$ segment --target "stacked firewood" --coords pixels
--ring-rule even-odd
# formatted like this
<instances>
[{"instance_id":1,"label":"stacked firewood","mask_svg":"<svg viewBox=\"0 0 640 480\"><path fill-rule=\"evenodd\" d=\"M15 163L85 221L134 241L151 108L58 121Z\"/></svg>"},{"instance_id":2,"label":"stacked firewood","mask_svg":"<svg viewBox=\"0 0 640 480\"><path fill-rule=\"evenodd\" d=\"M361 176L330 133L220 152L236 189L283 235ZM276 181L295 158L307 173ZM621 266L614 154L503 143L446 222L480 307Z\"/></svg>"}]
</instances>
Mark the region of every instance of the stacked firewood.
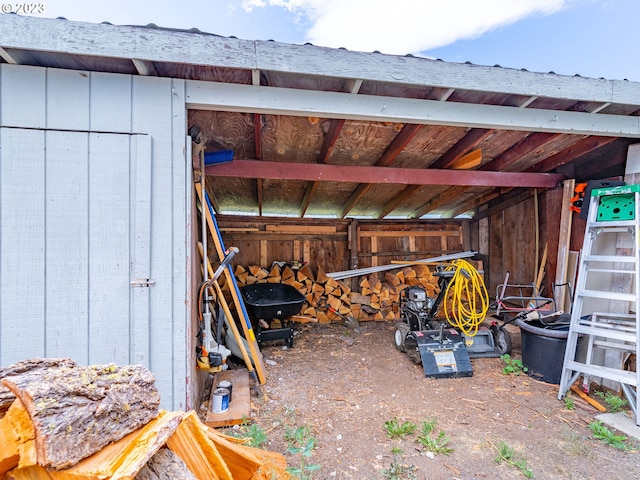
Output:
<instances>
[{"instance_id":1,"label":"stacked firewood","mask_svg":"<svg viewBox=\"0 0 640 480\"><path fill-rule=\"evenodd\" d=\"M159 409L160 400L152 374L140 365L118 367L113 364L87 367L78 365L70 359L30 359L0 370L0 477L12 480L93 480L122 479L157 480L169 478L180 480L247 480L290 479L283 455L239 444L237 439L223 435L201 423L195 412L170 412Z\"/></svg>"},{"instance_id":2,"label":"stacked firewood","mask_svg":"<svg viewBox=\"0 0 640 480\"><path fill-rule=\"evenodd\" d=\"M239 286L250 285L256 283L281 283L293 286L304 295L306 300L302 307L301 316L313 319L322 323L342 320L346 317L352 317L358 320L394 320L398 318L401 293L408 286L419 286L425 289L429 296L435 296L439 292L438 277L433 275L428 265L418 263L381 273L364 276L359 279L359 291L353 291L344 280L337 280L328 275L318 265L315 275L308 264L298 268L274 263L270 269L252 265L246 267L238 265L234 272Z\"/></svg>"}]
</instances>

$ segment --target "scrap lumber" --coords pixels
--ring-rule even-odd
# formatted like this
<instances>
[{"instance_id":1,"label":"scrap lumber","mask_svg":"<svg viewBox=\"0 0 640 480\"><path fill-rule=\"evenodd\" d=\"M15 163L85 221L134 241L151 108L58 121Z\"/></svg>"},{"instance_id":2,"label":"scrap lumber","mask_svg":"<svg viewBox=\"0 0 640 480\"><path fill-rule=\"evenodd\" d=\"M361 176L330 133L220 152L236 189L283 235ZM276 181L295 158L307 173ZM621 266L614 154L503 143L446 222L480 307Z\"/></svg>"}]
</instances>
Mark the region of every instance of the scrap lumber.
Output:
<instances>
[{"instance_id":1,"label":"scrap lumber","mask_svg":"<svg viewBox=\"0 0 640 480\"><path fill-rule=\"evenodd\" d=\"M590 397L585 393L575 384L570 387L571 391L572 391L582 399L591 405L599 411L603 413L607 411L606 407L605 407L594 399Z\"/></svg>"},{"instance_id":2,"label":"scrap lumber","mask_svg":"<svg viewBox=\"0 0 640 480\"><path fill-rule=\"evenodd\" d=\"M84 367L76 365L67 368L35 369L16 375L3 378L2 382L22 403L29 414L35 430L35 456L39 465L58 469L68 467L98 451L110 443L118 440L155 418L159 412L160 399L152 373L141 365L120 367L110 364Z\"/></svg>"}]
</instances>

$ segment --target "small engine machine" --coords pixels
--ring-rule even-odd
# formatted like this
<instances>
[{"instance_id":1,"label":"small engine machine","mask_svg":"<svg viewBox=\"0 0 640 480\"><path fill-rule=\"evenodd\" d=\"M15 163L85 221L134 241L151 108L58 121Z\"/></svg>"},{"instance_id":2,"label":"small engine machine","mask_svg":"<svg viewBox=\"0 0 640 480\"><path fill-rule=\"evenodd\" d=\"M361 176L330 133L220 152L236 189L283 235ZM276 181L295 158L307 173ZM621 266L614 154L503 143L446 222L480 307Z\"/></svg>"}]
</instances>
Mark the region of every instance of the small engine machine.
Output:
<instances>
[{"instance_id":1,"label":"small engine machine","mask_svg":"<svg viewBox=\"0 0 640 480\"><path fill-rule=\"evenodd\" d=\"M411 286L402 291L400 301L400 320L395 324L394 339L397 350L406 353L418 364L422 364L427 377L471 376L472 372L469 358L496 357L509 352L511 343L508 332L496 324L492 324L490 328L477 326L471 334L456 326L449 318L435 318L449 292L449 287L460 271L438 267L434 273L438 278L438 296L430 297L422 286ZM468 278L469 274L463 269L461 274Z\"/></svg>"}]
</instances>

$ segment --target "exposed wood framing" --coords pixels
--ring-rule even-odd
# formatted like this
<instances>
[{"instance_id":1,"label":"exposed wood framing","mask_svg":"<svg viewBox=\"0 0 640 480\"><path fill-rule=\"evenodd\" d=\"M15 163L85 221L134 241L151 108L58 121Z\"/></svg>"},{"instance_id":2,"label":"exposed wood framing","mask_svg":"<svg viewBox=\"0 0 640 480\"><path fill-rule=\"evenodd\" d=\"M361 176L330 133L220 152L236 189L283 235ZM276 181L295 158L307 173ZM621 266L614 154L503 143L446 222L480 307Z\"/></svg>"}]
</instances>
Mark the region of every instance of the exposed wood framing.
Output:
<instances>
[{"instance_id":1,"label":"exposed wood framing","mask_svg":"<svg viewBox=\"0 0 640 480\"><path fill-rule=\"evenodd\" d=\"M430 170L368 166L308 164L247 160L238 159L226 164L210 165L205 168L206 174L223 177L256 178L275 178L291 180L317 180L359 183L359 182L416 185L455 185L478 186L534 187L547 188L554 187L565 178L558 174L467 171L453 170Z\"/></svg>"},{"instance_id":2,"label":"exposed wood framing","mask_svg":"<svg viewBox=\"0 0 640 480\"><path fill-rule=\"evenodd\" d=\"M322 118L336 118L383 122L396 122L420 125L439 125L541 132L640 138L640 124L637 118L627 116L595 114L580 112L539 109L528 109L480 104L466 104L428 100L374 96L368 95L269 87L186 80L187 107L194 109L284 115L314 116Z\"/></svg>"},{"instance_id":3,"label":"exposed wood framing","mask_svg":"<svg viewBox=\"0 0 640 480\"><path fill-rule=\"evenodd\" d=\"M396 157L415 136L423 126L421 125L412 124L404 126L387 148L375 165L377 167L387 167L392 164ZM371 187L374 182L359 185L348 200L342 212L342 218L344 218L366 193Z\"/></svg>"},{"instance_id":4,"label":"exposed wood framing","mask_svg":"<svg viewBox=\"0 0 640 480\"><path fill-rule=\"evenodd\" d=\"M488 129L476 128L471 130L460 140L435 162L430 167L434 169L445 169L450 167L460 157L469 152L492 134L494 130Z\"/></svg>"}]
</instances>

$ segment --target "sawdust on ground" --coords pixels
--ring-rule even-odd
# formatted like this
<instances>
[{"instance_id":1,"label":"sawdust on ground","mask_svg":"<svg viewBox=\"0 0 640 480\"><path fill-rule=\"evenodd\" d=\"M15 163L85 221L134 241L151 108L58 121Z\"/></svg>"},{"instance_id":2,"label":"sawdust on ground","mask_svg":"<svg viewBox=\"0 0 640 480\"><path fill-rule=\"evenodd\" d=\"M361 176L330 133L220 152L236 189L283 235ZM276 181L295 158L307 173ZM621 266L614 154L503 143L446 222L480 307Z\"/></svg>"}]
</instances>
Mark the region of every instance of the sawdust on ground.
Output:
<instances>
[{"instance_id":1,"label":"sawdust on ground","mask_svg":"<svg viewBox=\"0 0 640 480\"><path fill-rule=\"evenodd\" d=\"M293 348L285 348L280 341L263 345L262 350L266 363L267 383L261 387L262 396L252 393L252 422L267 435L266 449L286 453L290 467L315 466L316 470L305 468L298 478L317 479L502 479L525 478L522 468L504 461L496 462L499 447L506 445L513 452L513 460L522 462L537 479L619 479L640 478L640 457L635 443L629 452L615 449L593 438L588 426L599 412L577 397L572 397L576 409L569 410L557 399L558 386L538 381L526 375L507 375L502 372L504 364L500 358L472 359L473 377L452 379L427 379L421 366L394 348L392 324L384 322L362 322L356 332L338 324L297 324ZM437 421L433 437L443 431L441 442L453 450L450 454L434 453L417 441L422 423ZM287 451L294 443L286 437L306 426L310 427L309 437L316 442L308 457ZM384 423L395 419L400 423L410 422L418 426L417 432L402 439L388 438ZM518 327L506 325L514 341L512 357L520 358L520 336Z\"/></svg>"}]
</instances>

